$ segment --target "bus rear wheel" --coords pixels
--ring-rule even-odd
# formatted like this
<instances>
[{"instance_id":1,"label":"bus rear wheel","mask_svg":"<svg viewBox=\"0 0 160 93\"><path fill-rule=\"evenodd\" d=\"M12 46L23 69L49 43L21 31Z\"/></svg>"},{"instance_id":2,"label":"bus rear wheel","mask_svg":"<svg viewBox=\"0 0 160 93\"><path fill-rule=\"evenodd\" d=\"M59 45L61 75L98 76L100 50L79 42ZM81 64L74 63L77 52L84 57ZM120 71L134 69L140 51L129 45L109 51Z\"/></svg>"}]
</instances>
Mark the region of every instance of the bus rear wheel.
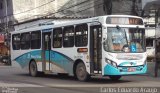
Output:
<instances>
[{"instance_id":1,"label":"bus rear wheel","mask_svg":"<svg viewBox=\"0 0 160 93\"><path fill-rule=\"evenodd\" d=\"M114 81L117 81L122 77L118 75L119 76L109 76L110 79Z\"/></svg>"},{"instance_id":2,"label":"bus rear wheel","mask_svg":"<svg viewBox=\"0 0 160 93\"><path fill-rule=\"evenodd\" d=\"M79 81L87 81L89 78L90 77L86 70L86 69L85 65L81 62L77 64L76 69L76 76Z\"/></svg>"},{"instance_id":3,"label":"bus rear wheel","mask_svg":"<svg viewBox=\"0 0 160 93\"><path fill-rule=\"evenodd\" d=\"M31 61L30 65L29 66L29 74L34 77L38 76L38 74L39 74L37 70L37 66L35 61Z\"/></svg>"}]
</instances>

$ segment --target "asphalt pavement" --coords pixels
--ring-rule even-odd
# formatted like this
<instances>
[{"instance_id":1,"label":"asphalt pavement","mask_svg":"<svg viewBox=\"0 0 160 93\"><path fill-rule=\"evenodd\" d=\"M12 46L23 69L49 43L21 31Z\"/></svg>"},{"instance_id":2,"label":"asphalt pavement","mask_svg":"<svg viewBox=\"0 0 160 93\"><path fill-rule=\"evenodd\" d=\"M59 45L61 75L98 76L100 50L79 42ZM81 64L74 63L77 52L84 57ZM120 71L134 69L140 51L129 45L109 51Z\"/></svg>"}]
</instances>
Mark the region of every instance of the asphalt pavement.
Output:
<instances>
[{"instance_id":1,"label":"asphalt pavement","mask_svg":"<svg viewBox=\"0 0 160 93\"><path fill-rule=\"evenodd\" d=\"M20 68L13 67L7 66L1 66L0 69L0 87L2 88L0 92L5 93L7 93L4 91L11 90L16 92L14 93L92 93L99 93L106 92L108 93L110 88L117 88L122 87L127 88L125 87L133 88L137 87L139 88L144 87L155 88L159 89L158 87L160 87L160 77L156 78L148 75L147 74L143 75L123 76L120 80L121 81L112 81L107 77L92 77L92 79L87 82L81 82L77 80L73 77L68 76L48 75L46 75L38 77L33 77L29 76L28 71L24 70L23 70ZM117 91L110 91L110 93L117 93ZM154 93L160 93L160 89L159 91ZM119 90L117 89L112 89L115 90ZM12 88L14 89L9 89ZM6 92L9 93L11 92ZM119 92L122 93L124 92Z\"/></svg>"}]
</instances>

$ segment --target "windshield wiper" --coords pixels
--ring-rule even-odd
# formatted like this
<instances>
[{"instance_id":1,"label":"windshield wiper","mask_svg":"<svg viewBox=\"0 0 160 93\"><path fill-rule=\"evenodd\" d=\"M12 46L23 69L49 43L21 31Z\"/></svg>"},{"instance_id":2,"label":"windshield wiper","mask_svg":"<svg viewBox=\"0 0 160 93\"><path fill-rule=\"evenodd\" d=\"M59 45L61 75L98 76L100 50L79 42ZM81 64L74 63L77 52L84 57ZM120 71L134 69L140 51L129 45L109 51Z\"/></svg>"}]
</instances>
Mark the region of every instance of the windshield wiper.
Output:
<instances>
[{"instance_id":1,"label":"windshield wiper","mask_svg":"<svg viewBox=\"0 0 160 93\"><path fill-rule=\"evenodd\" d=\"M121 39L125 38L127 45L129 48L127 36L125 29L123 31L120 26L117 25L116 27L118 31L122 31L122 34L126 37L124 37ZM124 32L124 33L123 34L123 32Z\"/></svg>"}]
</instances>

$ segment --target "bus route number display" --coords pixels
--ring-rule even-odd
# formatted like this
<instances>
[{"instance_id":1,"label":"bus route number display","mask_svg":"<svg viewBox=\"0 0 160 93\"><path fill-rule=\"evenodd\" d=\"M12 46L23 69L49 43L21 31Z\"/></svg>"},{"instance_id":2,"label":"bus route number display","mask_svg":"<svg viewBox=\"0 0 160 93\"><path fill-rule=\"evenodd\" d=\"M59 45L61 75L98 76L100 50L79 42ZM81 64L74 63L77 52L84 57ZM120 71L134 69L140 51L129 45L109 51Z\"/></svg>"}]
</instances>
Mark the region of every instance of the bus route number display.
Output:
<instances>
[{"instance_id":1,"label":"bus route number display","mask_svg":"<svg viewBox=\"0 0 160 93\"><path fill-rule=\"evenodd\" d=\"M106 19L106 23L109 24L117 24L130 25L143 25L143 20L139 18L125 17L109 17Z\"/></svg>"}]
</instances>

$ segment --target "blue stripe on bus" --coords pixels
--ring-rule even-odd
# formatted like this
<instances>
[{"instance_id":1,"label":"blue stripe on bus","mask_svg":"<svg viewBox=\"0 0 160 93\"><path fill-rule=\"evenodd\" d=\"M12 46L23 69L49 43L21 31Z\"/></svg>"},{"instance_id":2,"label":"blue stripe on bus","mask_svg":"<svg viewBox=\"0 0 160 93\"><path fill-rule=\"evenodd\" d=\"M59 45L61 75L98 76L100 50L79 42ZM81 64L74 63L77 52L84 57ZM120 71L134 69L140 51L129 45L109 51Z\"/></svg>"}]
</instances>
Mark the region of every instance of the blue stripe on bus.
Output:
<instances>
[{"instance_id":1,"label":"blue stripe on bus","mask_svg":"<svg viewBox=\"0 0 160 93\"><path fill-rule=\"evenodd\" d=\"M126 75L139 74L145 74L147 71L147 64L146 64L143 66L137 66L135 68L134 66L135 70L136 71L130 72L128 70L129 67L122 67L118 68L120 67L117 68L112 66L113 65L107 64L104 68L104 75ZM121 70L120 71L120 69L121 69Z\"/></svg>"},{"instance_id":2,"label":"blue stripe on bus","mask_svg":"<svg viewBox=\"0 0 160 93\"><path fill-rule=\"evenodd\" d=\"M70 58L63 54L56 51L52 51L51 49L50 54L50 61L54 64L60 67L66 71L70 73L73 73L72 69L73 67L73 63L74 61ZM31 59L40 60L38 61L42 62L42 56L41 58L42 50L35 50L37 51L32 51L24 54L16 58L15 61L20 64L20 65L23 69L26 65L27 67ZM45 58L46 56L46 61L49 61L49 51L45 51L46 53Z\"/></svg>"},{"instance_id":3,"label":"blue stripe on bus","mask_svg":"<svg viewBox=\"0 0 160 93\"><path fill-rule=\"evenodd\" d=\"M39 50L35 50L37 51L33 51L25 53L22 55L16 58L15 59L16 62L19 63L22 68L24 68L26 65L27 67L31 59L40 60L41 60L41 51Z\"/></svg>"}]
</instances>

